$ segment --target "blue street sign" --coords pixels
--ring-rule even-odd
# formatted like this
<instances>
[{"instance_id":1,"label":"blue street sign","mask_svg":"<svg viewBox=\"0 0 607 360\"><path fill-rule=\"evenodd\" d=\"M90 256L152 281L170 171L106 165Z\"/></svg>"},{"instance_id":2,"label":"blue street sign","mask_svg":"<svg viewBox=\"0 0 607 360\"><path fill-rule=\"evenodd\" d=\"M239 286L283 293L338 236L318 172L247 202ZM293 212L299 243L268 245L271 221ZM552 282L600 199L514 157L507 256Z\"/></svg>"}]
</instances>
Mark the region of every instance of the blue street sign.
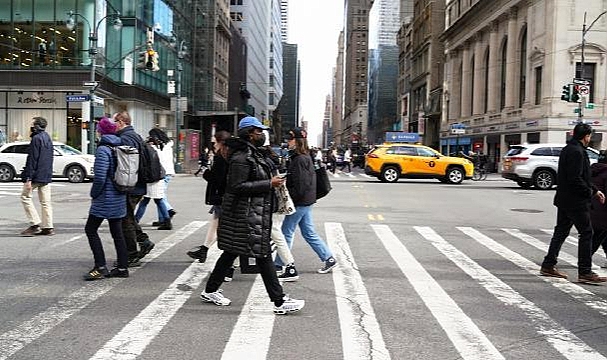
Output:
<instances>
[{"instance_id":1,"label":"blue street sign","mask_svg":"<svg viewBox=\"0 0 607 360\"><path fill-rule=\"evenodd\" d=\"M66 101L69 102L83 102L91 100L88 94L81 94L79 95L66 95Z\"/></svg>"},{"instance_id":2,"label":"blue street sign","mask_svg":"<svg viewBox=\"0 0 607 360\"><path fill-rule=\"evenodd\" d=\"M385 141L388 142L418 142L420 138L419 134L417 133L394 132L393 132L386 132L385 135Z\"/></svg>"}]
</instances>

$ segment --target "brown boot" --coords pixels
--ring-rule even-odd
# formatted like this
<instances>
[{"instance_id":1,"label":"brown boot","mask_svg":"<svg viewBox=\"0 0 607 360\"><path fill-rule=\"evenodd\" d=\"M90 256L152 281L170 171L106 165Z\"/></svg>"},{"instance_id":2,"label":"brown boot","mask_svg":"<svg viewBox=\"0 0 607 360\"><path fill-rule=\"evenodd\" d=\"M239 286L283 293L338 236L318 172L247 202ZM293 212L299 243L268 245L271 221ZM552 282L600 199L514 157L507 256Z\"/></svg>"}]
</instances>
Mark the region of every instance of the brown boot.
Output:
<instances>
[{"instance_id":1,"label":"brown boot","mask_svg":"<svg viewBox=\"0 0 607 360\"><path fill-rule=\"evenodd\" d=\"M541 275L546 276L560 278L567 279L567 274L560 272L557 268L553 266L554 267L542 267L540 271Z\"/></svg>"}]
</instances>

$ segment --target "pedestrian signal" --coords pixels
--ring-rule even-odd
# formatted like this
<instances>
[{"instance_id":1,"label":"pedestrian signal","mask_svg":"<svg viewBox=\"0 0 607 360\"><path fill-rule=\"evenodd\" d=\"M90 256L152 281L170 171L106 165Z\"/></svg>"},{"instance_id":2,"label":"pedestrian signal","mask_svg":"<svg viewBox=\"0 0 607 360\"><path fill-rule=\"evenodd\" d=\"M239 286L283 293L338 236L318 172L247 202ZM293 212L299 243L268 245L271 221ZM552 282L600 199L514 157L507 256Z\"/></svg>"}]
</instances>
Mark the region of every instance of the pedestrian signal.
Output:
<instances>
[{"instance_id":1,"label":"pedestrian signal","mask_svg":"<svg viewBox=\"0 0 607 360\"><path fill-rule=\"evenodd\" d=\"M572 90L571 93L570 102L580 102L581 98L579 91L579 85L571 85Z\"/></svg>"}]
</instances>

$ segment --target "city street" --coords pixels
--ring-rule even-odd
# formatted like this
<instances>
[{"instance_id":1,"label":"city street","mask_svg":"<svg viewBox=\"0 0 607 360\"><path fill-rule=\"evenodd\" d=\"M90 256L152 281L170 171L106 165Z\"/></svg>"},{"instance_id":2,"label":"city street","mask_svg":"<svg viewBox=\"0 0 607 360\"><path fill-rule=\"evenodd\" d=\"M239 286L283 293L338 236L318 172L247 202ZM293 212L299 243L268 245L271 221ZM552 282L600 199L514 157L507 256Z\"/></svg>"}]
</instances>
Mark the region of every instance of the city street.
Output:
<instances>
[{"instance_id":1,"label":"city street","mask_svg":"<svg viewBox=\"0 0 607 360\"><path fill-rule=\"evenodd\" d=\"M169 199L176 211L172 231L159 231L149 225L156 220L156 208L150 205L142 223L156 247L143 261L143 267L131 269L130 278L84 282L82 277L94 264L83 228L88 211L90 183L74 184L62 180L52 183L56 236L22 237L15 235L28 226L19 198L21 182L0 183L0 359L324 359L607 359L607 287L577 284L577 240L573 236L563 247L558 266L572 281L539 276L539 265L546 252L555 220L554 191L525 190L493 173L486 181L465 180L461 185L447 185L435 180L401 180L396 183L382 183L355 168L352 174L341 173L331 176L333 191L314 206L313 213L317 231L329 244L339 265L329 274L317 274L322 263L297 232L293 252L301 279L284 285L285 293L307 302L302 311L284 316L274 315L260 276L236 273L233 281L222 286L224 295L232 300L231 306L221 307L201 302L199 295L220 252L215 248L204 265L193 261L184 253L203 242L209 210L204 203L205 181L192 175L178 175L170 184ZM109 265L116 258L106 222L100 229ZM600 249L594 259L599 274L604 275L605 256Z\"/></svg>"}]
</instances>

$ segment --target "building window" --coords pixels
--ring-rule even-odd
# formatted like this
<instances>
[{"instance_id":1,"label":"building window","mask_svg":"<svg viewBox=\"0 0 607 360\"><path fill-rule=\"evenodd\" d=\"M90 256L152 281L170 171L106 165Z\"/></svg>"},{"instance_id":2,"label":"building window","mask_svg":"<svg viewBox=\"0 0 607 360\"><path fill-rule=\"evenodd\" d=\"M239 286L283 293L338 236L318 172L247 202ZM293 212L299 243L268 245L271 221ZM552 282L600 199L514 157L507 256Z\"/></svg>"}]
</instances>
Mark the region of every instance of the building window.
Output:
<instances>
[{"instance_id":1,"label":"building window","mask_svg":"<svg viewBox=\"0 0 607 360\"><path fill-rule=\"evenodd\" d=\"M540 105L541 103L542 91L542 66L539 66L535 68L535 105Z\"/></svg>"},{"instance_id":2,"label":"building window","mask_svg":"<svg viewBox=\"0 0 607 360\"><path fill-rule=\"evenodd\" d=\"M587 102L594 103L595 75L595 63L584 63L584 72L583 77L581 71L581 63L576 63L576 78L583 78L590 81L590 95Z\"/></svg>"},{"instance_id":3,"label":"building window","mask_svg":"<svg viewBox=\"0 0 607 360\"><path fill-rule=\"evenodd\" d=\"M270 59L269 66L270 69L273 69L274 67L274 59L272 59L274 58Z\"/></svg>"},{"instance_id":4,"label":"building window","mask_svg":"<svg viewBox=\"0 0 607 360\"><path fill-rule=\"evenodd\" d=\"M469 105L470 107L470 114L466 115L470 115L474 114L475 90L474 84L475 80L475 60L474 56L473 56L470 63L470 85L469 83L470 91Z\"/></svg>"},{"instance_id":5,"label":"building window","mask_svg":"<svg viewBox=\"0 0 607 360\"><path fill-rule=\"evenodd\" d=\"M500 68L501 72L500 83L500 110L504 109L506 105L505 103L506 95L506 77L507 71L506 73L507 63L507 37L503 44L501 54L501 59Z\"/></svg>"},{"instance_id":6,"label":"building window","mask_svg":"<svg viewBox=\"0 0 607 360\"><path fill-rule=\"evenodd\" d=\"M526 76L527 40L527 31L525 28L522 38L521 42L520 57L520 63L519 86L519 108L521 108L525 101Z\"/></svg>"},{"instance_id":7,"label":"building window","mask_svg":"<svg viewBox=\"0 0 607 360\"><path fill-rule=\"evenodd\" d=\"M243 5L243 0L230 0L230 5Z\"/></svg>"},{"instance_id":8,"label":"building window","mask_svg":"<svg viewBox=\"0 0 607 360\"><path fill-rule=\"evenodd\" d=\"M270 87L274 87L275 86L274 84L275 82L274 77L275 76L271 75L269 77L269 85Z\"/></svg>"},{"instance_id":9,"label":"building window","mask_svg":"<svg viewBox=\"0 0 607 360\"><path fill-rule=\"evenodd\" d=\"M275 96L274 98L274 93L269 93L269 95L268 104L272 106L276 104L274 102Z\"/></svg>"},{"instance_id":10,"label":"building window","mask_svg":"<svg viewBox=\"0 0 607 360\"><path fill-rule=\"evenodd\" d=\"M489 63L490 49L488 48L486 52L484 64L484 96L483 113L487 113L488 109L488 92L490 84L489 83Z\"/></svg>"},{"instance_id":11,"label":"building window","mask_svg":"<svg viewBox=\"0 0 607 360\"><path fill-rule=\"evenodd\" d=\"M244 20L242 12L230 12L230 17L232 21L242 21Z\"/></svg>"}]
</instances>

